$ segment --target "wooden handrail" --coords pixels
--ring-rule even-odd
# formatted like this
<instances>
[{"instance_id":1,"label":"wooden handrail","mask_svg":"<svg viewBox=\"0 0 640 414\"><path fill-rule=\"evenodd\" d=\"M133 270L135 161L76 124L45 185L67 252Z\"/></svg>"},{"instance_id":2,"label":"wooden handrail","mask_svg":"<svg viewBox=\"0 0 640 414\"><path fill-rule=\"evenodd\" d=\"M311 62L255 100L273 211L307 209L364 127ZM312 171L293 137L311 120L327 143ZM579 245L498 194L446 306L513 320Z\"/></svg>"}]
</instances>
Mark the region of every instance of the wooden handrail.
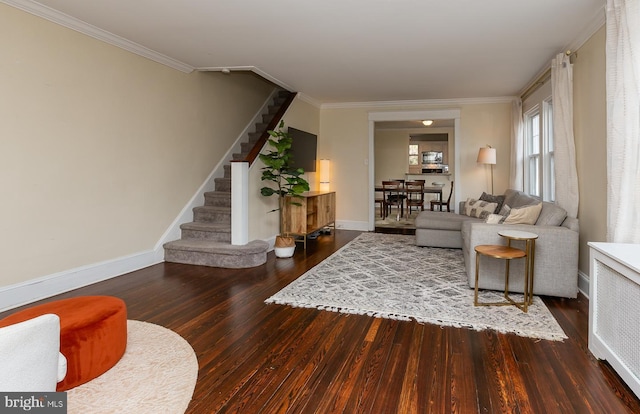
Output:
<instances>
[{"instance_id":1,"label":"wooden handrail","mask_svg":"<svg viewBox=\"0 0 640 414\"><path fill-rule=\"evenodd\" d=\"M261 150L269 138L268 130L275 130L287 110L295 98L298 92L290 92L283 103L268 124L265 130L244 159L238 160L233 160L230 162L248 162L250 167L253 164Z\"/></svg>"}]
</instances>

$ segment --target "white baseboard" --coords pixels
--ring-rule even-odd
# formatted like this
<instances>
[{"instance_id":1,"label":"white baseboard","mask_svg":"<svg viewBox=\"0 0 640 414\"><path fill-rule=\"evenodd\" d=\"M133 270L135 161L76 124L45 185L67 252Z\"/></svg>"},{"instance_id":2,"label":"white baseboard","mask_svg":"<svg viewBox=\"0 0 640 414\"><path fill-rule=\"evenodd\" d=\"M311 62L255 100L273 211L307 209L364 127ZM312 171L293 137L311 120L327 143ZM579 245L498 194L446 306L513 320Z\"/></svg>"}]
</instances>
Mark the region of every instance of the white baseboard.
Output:
<instances>
[{"instance_id":1,"label":"white baseboard","mask_svg":"<svg viewBox=\"0 0 640 414\"><path fill-rule=\"evenodd\" d=\"M578 286L579 290L585 297L589 298L589 284L590 276L586 274L583 272L579 271L578 274L579 277L578 282Z\"/></svg>"},{"instance_id":2,"label":"white baseboard","mask_svg":"<svg viewBox=\"0 0 640 414\"><path fill-rule=\"evenodd\" d=\"M340 220L336 222L336 229L346 230L369 231L368 226L369 228L368 222L358 221L352 221Z\"/></svg>"},{"instance_id":3,"label":"white baseboard","mask_svg":"<svg viewBox=\"0 0 640 414\"><path fill-rule=\"evenodd\" d=\"M0 312L4 311L66 292L115 277L162 262L155 259L154 251L147 251L128 256L76 268L16 284L0 288Z\"/></svg>"}]
</instances>

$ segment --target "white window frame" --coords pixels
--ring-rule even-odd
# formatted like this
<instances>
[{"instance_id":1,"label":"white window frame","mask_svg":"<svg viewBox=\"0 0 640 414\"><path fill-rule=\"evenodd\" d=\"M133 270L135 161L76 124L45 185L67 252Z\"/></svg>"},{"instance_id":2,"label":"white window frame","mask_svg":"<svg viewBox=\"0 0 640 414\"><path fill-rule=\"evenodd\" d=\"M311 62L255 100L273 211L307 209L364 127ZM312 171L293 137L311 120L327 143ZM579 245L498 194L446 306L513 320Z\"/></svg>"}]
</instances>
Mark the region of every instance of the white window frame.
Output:
<instances>
[{"instance_id":1,"label":"white window frame","mask_svg":"<svg viewBox=\"0 0 640 414\"><path fill-rule=\"evenodd\" d=\"M553 118L552 113L553 105L551 96L547 96L538 99L534 102L530 102L526 111L523 115L524 123L524 191L545 201L555 202L555 185L553 135ZM538 132L537 137L533 137L536 127ZM533 125L534 120L537 120L537 125ZM531 141L537 139L536 144Z\"/></svg>"},{"instance_id":2,"label":"white window frame","mask_svg":"<svg viewBox=\"0 0 640 414\"><path fill-rule=\"evenodd\" d=\"M540 123L542 116L539 105L536 105L524 114L524 152L524 191L528 194L535 196L540 197L542 188L540 177L541 175L541 155L540 137L542 129ZM533 146L537 146L537 151L534 150Z\"/></svg>"}]
</instances>

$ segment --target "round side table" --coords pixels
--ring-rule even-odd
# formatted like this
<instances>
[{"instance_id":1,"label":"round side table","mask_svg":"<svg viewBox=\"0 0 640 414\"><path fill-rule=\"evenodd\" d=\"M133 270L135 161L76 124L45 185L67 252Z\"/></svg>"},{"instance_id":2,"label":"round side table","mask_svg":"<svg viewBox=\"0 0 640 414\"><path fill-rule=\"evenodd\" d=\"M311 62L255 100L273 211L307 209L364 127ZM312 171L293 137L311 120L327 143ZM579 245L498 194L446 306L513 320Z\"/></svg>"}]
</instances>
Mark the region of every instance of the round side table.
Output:
<instances>
[{"instance_id":1,"label":"round side table","mask_svg":"<svg viewBox=\"0 0 640 414\"><path fill-rule=\"evenodd\" d=\"M495 306L514 305L526 312L526 300L522 302L516 302L511 299L508 294L509 286L509 265L511 260L525 257L526 255L525 251L508 246L498 245L479 245L474 248L476 255L475 289L474 296L474 306ZM505 285L504 296L507 301L499 302L478 302L479 278L479 264L481 255L498 259L502 259L506 260L505 273Z\"/></svg>"},{"instance_id":2,"label":"round side table","mask_svg":"<svg viewBox=\"0 0 640 414\"><path fill-rule=\"evenodd\" d=\"M525 247L526 259L525 266L525 284L523 293L524 295L524 311L526 312L527 306L532 304L533 300L534 273L535 251L535 242L539 235L531 232L515 230L503 230L497 233L507 239L507 246L511 246L511 241L516 240L525 242Z\"/></svg>"}]
</instances>

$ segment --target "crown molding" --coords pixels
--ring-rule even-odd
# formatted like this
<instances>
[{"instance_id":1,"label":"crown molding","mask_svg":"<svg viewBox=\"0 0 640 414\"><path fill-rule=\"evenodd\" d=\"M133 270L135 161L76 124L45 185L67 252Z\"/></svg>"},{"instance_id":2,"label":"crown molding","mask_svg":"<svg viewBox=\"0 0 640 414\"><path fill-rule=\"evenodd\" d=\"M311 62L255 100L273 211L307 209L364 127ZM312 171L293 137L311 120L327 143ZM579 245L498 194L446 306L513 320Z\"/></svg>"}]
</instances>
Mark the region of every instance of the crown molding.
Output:
<instances>
[{"instance_id":1,"label":"crown molding","mask_svg":"<svg viewBox=\"0 0 640 414\"><path fill-rule=\"evenodd\" d=\"M577 51L581 47L603 26L606 24L606 16L605 5L603 5L595 14L591 20L585 25L583 29L573 42L564 49L573 52Z\"/></svg>"},{"instance_id":2,"label":"crown molding","mask_svg":"<svg viewBox=\"0 0 640 414\"><path fill-rule=\"evenodd\" d=\"M230 73L236 71L250 71L260 76L266 80L279 86L289 91L295 91L295 88L294 88L282 81L274 77L260 69L254 66L231 66L227 67L199 67L195 70L202 71L206 71L225 72ZM315 107L320 108L322 103L319 101L306 94L298 92L296 98L308 103Z\"/></svg>"},{"instance_id":3,"label":"crown molding","mask_svg":"<svg viewBox=\"0 0 640 414\"><path fill-rule=\"evenodd\" d=\"M319 101L303 93L298 92L297 97L299 99L310 104L311 105L319 109L321 109L322 105L323 104Z\"/></svg>"},{"instance_id":4,"label":"crown molding","mask_svg":"<svg viewBox=\"0 0 640 414\"><path fill-rule=\"evenodd\" d=\"M509 103L518 98L514 96L504 96L502 97L491 97L469 98L445 99L408 100L400 101L383 101L361 102L327 103L321 105L321 109L337 109L360 108L384 108L398 106L422 106L445 105L449 106L456 105L484 104Z\"/></svg>"},{"instance_id":5,"label":"crown molding","mask_svg":"<svg viewBox=\"0 0 640 414\"><path fill-rule=\"evenodd\" d=\"M289 85L277 78L271 75L259 68L255 66L226 66L222 67L198 67L194 69L201 71L212 71L225 72L229 73L235 71L250 71L258 75L272 83L281 87L289 91L293 91L296 90Z\"/></svg>"},{"instance_id":6,"label":"crown molding","mask_svg":"<svg viewBox=\"0 0 640 414\"><path fill-rule=\"evenodd\" d=\"M586 24L580 34L568 45L562 50L557 53L566 52L577 53L578 49L584 45L598 30L606 24L606 15L605 6L603 5L595 14L591 20ZM528 90L533 87L536 83L540 82L540 79L544 77L545 73L551 69L551 60L550 58L543 68L533 77L531 81L527 83L525 87L520 90L518 95L521 96Z\"/></svg>"},{"instance_id":7,"label":"crown molding","mask_svg":"<svg viewBox=\"0 0 640 414\"><path fill-rule=\"evenodd\" d=\"M26 12L81 33L96 39L128 51L156 62L180 71L186 73L192 72L195 68L189 65L157 52L138 44L94 26L71 16L31 0L0 0L1 2Z\"/></svg>"}]
</instances>

